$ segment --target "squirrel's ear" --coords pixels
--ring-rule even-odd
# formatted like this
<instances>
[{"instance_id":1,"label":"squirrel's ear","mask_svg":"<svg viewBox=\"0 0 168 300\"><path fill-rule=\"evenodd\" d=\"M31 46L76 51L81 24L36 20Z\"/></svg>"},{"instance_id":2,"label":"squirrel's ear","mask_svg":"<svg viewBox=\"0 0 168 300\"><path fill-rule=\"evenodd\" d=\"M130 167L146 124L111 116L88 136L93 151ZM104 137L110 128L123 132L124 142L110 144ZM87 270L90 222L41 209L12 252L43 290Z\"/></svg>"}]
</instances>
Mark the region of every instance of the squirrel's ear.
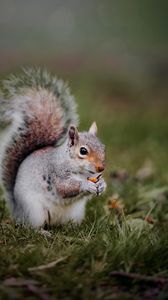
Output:
<instances>
[{"instance_id":1,"label":"squirrel's ear","mask_svg":"<svg viewBox=\"0 0 168 300\"><path fill-rule=\"evenodd\" d=\"M79 135L78 137L78 132L77 128L73 125L70 125L68 133L70 141L70 145L72 146L76 144L78 141Z\"/></svg>"},{"instance_id":2,"label":"squirrel's ear","mask_svg":"<svg viewBox=\"0 0 168 300\"><path fill-rule=\"evenodd\" d=\"M96 122L93 122L89 129L89 133L94 134L92 135L97 135L98 128L97 127Z\"/></svg>"}]
</instances>

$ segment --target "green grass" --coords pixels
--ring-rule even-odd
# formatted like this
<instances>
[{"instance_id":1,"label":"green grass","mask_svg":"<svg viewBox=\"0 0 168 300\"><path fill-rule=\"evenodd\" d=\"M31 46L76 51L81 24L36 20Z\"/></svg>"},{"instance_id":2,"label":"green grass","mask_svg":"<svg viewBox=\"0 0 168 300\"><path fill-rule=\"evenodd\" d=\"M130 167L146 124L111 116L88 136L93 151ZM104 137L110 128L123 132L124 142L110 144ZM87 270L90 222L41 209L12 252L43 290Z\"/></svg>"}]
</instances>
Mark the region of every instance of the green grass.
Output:
<instances>
[{"instance_id":1,"label":"green grass","mask_svg":"<svg viewBox=\"0 0 168 300\"><path fill-rule=\"evenodd\" d=\"M168 295L168 190L168 173L167 169L168 163L168 121L165 110L161 108L157 109L145 106L141 107L135 103L131 104L124 98L122 103L116 104L117 100L113 101L98 93L96 89L92 89L82 82L80 87L71 82L79 103L79 110L81 117L81 129L88 128L91 122L95 119L98 124L100 137L106 145L107 153L107 167L105 175L108 185L107 191L103 196L93 199L88 205L85 220L80 227L69 224L62 226L57 226L50 229L51 237L45 237L31 228L16 225L10 218L4 204L3 197L1 193L0 226L0 277L1 281L0 288L0 299L131 299L167 299ZM145 168L144 164L149 165L150 175L139 180L135 178L138 170ZM129 177L123 182L120 177L112 178L110 172L125 169ZM109 208L108 202L115 198L115 193L124 208ZM41 270L30 270L36 267L49 264L53 261L57 262L55 266ZM152 219L153 225L144 220L149 214Z\"/></svg>"}]
</instances>

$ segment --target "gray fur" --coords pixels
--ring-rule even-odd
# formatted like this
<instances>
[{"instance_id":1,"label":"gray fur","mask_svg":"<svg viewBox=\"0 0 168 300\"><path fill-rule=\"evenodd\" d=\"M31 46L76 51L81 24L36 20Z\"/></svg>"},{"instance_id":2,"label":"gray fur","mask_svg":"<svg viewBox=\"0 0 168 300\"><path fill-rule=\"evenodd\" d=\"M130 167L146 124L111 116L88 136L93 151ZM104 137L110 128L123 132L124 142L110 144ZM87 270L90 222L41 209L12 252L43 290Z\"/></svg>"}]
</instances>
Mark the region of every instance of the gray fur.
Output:
<instances>
[{"instance_id":1,"label":"gray fur","mask_svg":"<svg viewBox=\"0 0 168 300\"><path fill-rule=\"evenodd\" d=\"M80 144L69 148L68 136L64 143L56 149L55 148L43 154L33 153L24 160L19 169L14 190L14 196L16 200L16 204L13 210L13 215L18 221L28 223L36 227L42 226L44 222L48 222L47 216L49 211L51 225L52 224L59 223L63 223L69 220L80 223L84 217L85 207L88 200L94 195L100 194L105 190L106 185L102 177L97 184L91 182L87 179L90 175L90 169L95 172L95 177L97 174L92 163L90 166L85 160L77 159L76 151ZM63 197L57 192L60 188L64 190L68 184L68 189L72 187L72 181L74 184L79 184L79 189L78 194L68 198ZM98 140L95 136L90 144L93 147L99 144ZM79 133L79 141L81 136L82 143L85 134Z\"/></svg>"},{"instance_id":2,"label":"gray fur","mask_svg":"<svg viewBox=\"0 0 168 300\"><path fill-rule=\"evenodd\" d=\"M47 90L55 95L60 103L62 107L63 113L64 111L65 122L67 126L71 123L77 125L79 120L78 116L76 112L76 105L74 97L70 94L70 90L67 84L60 79L59 80L56 76L52 76L47 70L38 68L26 68L28 69L23 69L22 73L10 75L7 79L2 81L1 88L1 94L4 99L12 99L25 94L26 89L36 89L43 88ZM6 107L9 111L9 101L3 99L3 103Z\"/></svg>"},{"instance_id":3,"label":"gray fur","mask_svg":"<svg viewBox=\"0 0 168 300\"><path fill-rule=\"evenodd\" d=\"M49 224L62 223L72 220L77 223L81 222L84 216L86 202L94 195L101 193L105 190L106 185L102 177L97 183L90 182L87 177L100 175L97 171L96 162L104 164L105 154L104 146L96 136L96 124L91 126L90 132L78 133L76 126L78 123L78 117L76 113L76 104L66 84L62 81L50 75L46 70L36 69L26 69L19 75L12 75L2 83L2 98L0 101L1 106L0 113L1 121L10 125L6 130L4 135L5 139L1 148L1 172L2 178L6 192L6 197L10 208L14 218L20 222L29 224L35 227L43 226L45 222ZM46 119L41 119L46 117L44 106L46 103L56 110L51 110L53 119L50 124L46 123ZM93 159L82 159L79 154L82 146L86 146ZM47 124L47 128L38 126L32 127L32 124L36 125L37 121L36 117L37 113L40 118L41 124ZM61 117L58 123L58 134L52 122L59 119L60 115ZM50 133L52 130L56 140L49 140ZM70 124L74 124L70 128L74 128L74 132L67 132ZM46 100L43 104L43 96ZM42 109L42 118L40 113ZM35 127L34 131L30 129Z\"/></svg>"}]
</instances>

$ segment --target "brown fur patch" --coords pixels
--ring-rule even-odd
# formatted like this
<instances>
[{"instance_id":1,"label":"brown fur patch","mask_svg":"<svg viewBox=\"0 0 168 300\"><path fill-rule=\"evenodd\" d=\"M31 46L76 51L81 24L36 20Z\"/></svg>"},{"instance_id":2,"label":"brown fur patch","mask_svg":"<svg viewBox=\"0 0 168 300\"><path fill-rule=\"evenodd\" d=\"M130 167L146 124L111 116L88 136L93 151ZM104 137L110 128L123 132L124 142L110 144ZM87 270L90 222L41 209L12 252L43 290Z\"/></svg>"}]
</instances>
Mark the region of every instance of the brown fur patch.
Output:
<instances>
[{"instance_id":1,"label":"brown fur patch","mask_svg":"<svg viewBox=\"0 0 168 300\"><path fill-rule=\"evenodd\" d=\"M3 173L2 175L5 187L9 190L13 189L18 168L22 161L31 153L37 149L42 148L46 146L53 146L59 139L64 132L63 119L63 113L59 103L53 95L45 90L41 90L37 91L31 91L27 96L26 100L24 104L24 109L26 112L26 117L24 117L24 123L23 130L18 133L14 133L11 142L8 146L6 150L6 154L3 161Z\"/></svg>"},{"instance_id":2,"label":"brown fur patch","mask_svg":"<svg viewBox=\"0 0 168 300\"><path fill-rule=\"evenodd\" d=\"M99 164L102 163L102 159L100 158L98 153L91 151L87 158L86 159L90 162L94 162L96 166L97 165Z\"/></svg>"}]
</instances>

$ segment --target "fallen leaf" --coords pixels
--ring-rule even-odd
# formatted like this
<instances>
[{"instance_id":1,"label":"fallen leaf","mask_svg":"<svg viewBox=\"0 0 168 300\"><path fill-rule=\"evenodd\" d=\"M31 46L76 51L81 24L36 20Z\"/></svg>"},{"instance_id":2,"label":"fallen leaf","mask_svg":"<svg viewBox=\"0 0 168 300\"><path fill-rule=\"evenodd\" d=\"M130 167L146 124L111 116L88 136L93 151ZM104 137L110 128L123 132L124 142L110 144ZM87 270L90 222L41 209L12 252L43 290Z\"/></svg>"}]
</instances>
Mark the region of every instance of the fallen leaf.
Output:
<instances>
[{"instance_id":1,"label":"fallen leaf","mask_svg":"<svg viewBox=\"0 0 168 300\"><path fill-rule=\"evenodd\" d=\"M155 222L153 218L149 215L150 216L146 216L145 219L145 221L149 223L150 224L154 224Z\"/></svg>"},{"instance_id":2,"label":"fallen leaf","mask_svg":"<svg viewBox=\"0 0 168 300\"><path fill-rule=\"evenodd\" d=\"M107 203L109 210L114 209L120 211L122 211L124 207L124 203L123 205L122 199L120 199L118 194L116 194L112 195L112 196L108 198L108 205Z\"/></svg>"}]
</instances>

